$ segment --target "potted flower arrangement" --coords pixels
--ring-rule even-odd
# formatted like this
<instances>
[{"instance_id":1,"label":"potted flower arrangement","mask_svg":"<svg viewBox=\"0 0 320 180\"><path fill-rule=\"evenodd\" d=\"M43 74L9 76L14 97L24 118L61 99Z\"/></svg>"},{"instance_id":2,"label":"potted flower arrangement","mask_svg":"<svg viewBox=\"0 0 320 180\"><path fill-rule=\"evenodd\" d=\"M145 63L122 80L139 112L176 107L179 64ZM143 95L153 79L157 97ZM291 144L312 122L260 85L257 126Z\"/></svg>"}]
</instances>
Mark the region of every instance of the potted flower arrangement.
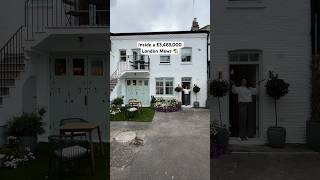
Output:
<instances>
[{"instance_id":1,"label":"potted flower arrangement","mask_svg":"<svg viewBox=\"0 0 320 180\"><path fill-rule=\"evenodd\" d=\"M46 110L42 108L38 112L28 113L23 113L22 115L18 117L14 117L13 120L8 122L8 126L9 134L18 138L21 146L25 148L25 147L29 148L32 152L37 148L38 143L37 139L37 135L42 135L45 131L43 127L44 123L42 118L46 111Z\"/></svg>"},{"instance_id":2,"label":"potted flower arrangement","mask_svg":"<svg viewBox=\"0 0 320 180\"><path fill-rule=\"evenodd\" d=\"M213 80L210 85L210 94L219 99L218 100L219 116L220 124L214 123L215 127L216 134L213 136L211 144L212 143L216 145L214 146L221 148L222 153L223 152L226 152L228 147L229 137L230 135L228 130L224 124L223 126L221 115L221 104L220 99L227 95L227 94L229 90L229 84L227 80L224 80L220 78L219 79Z\"/></svg>"},{"instance_id":3,"label":"potted flower arrangement","mask_svg":"<svg viewBox=\"0 0 320 180\"><path fill-rule=\"evenodd\" d=\"M181 104L179 105L178 101L175 99L166 99L159 97L155 99L154 107L155 111L162 112L175 112L180 110Z\"/></svg>"},{"instance_id":4,"label":"potted flower arrangement","mask_svg":"<svg viewBox=\"0 0 320 180\"><path fill-rule=\"evenodd\" d=\"M197 93L201 92L200 91L200 87L199 87L195 84L193 88L193 92L195 93L196 97L196 101L194 101L193 105L195 108L199 108L199 102L197 100Z\"/></svg>"},{"instance_id":5,"label":"potted flower arrangement","mask_svg":"<svg viewBox=\"0 0 320 180\"><path fill-rule=\"evenodd\" d=\"M289 84L287 83L282 79L278 78L278 75L274 75L272 72L268 72L270 73L270 77L266 84L266 93L274 99L275 120L275 126L272 126L268 128L267 132L267 136L269 144L272 147L276 147L280 148L285 146L286 136L286 129L283 127L278 126L278 119L277 106L277 102L281 97L286 95L288 93L289 89Z\"/></svg>"},{"instance_id":6,"label":"potted flower arrangement","mask_svg":"<svg viewBox=\"0 0 320 180\"><path fill-rule=\"evenodd\" d=\"M317 151L320 151L320 140L319 142L320 136L320 103L319 105L320 99L320 56L319 55L313 57L312 70L312 75L311 79L312 87L311 103L312 103L311 115L311 119L307 121L306 128L306 139L308 146Z\"/></svg>"}]
</instances>

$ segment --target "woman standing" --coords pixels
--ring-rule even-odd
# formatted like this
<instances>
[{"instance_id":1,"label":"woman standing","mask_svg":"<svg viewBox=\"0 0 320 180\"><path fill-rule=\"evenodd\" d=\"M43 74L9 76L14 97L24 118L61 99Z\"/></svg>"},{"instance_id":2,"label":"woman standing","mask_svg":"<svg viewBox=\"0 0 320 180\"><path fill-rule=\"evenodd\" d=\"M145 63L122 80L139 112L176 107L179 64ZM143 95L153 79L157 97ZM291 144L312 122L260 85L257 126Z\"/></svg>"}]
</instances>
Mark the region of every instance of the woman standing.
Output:
<instances>
[{"instance_id":1,"label":"woman standing","mask_svg":"<svg viewBox=\"0 0 320 180\"><path fill-rule=\"evenodd\" d=\"M243 78L241 81L241 86L238 87L234 85L232 87L232 91L233 93L238 95L239 115L239 136L241 140L248 140L248 131L247 127L248 119L250 111L249 111L252 101L252 96L257 94L257 89L253 87L249 87L247 81L247 79Z\"/></svg>"}]
</instances>

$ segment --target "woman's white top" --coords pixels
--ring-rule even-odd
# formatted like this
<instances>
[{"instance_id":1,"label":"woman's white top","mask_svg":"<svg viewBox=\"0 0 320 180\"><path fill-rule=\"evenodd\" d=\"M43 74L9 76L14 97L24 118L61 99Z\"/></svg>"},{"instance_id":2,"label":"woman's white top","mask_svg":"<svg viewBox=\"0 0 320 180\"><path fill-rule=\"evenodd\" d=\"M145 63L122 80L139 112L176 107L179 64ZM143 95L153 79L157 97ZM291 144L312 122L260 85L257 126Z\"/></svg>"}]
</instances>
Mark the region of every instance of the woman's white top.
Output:
<instances>
[{"instance_id":1,"label":"woman's white top","mask_svg":"<svg viewBox=\"0 0 320 180\"><path fill-rule=\"evenodd\" d=\"M238 94L238 102L252 102L252 95L253 95L257 94L257 90L258 89L254 88L249 87L249 88L245 86L240 86L238 87L234 85L232 87L232 91L234 94Z\"/></svg>"},{"instance_id":2,"label":"woman's white top","mask_svg":"<svg viewBox=\"0 0 320 180\"><path fill-rule=\"evenodd\" d=\"M184 94L189 94L190 93L190 89L183 89Z\"/></svg>"}]
</instances>

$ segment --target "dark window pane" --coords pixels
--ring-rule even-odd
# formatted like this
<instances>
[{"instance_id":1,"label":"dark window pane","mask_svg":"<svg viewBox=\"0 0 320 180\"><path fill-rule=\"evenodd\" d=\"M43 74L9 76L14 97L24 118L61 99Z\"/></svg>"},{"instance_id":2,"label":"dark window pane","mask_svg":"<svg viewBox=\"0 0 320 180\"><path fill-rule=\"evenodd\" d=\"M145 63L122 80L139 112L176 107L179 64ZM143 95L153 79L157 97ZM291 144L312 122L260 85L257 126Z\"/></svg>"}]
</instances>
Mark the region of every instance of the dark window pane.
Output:
<instances>
[{"instance_id":1,"label":"dark window pane","mask_svg":"<svg viewBox=\"0 0 320 180\"><path fill-rule=\"evenodd\" d=\"M91 62L91 75L94 76L103 76L103 61L101 60L94 60L92 61Z\"/></svg>"},{"instance_id":2,"label":"dark window pane","mask_svg":"<svg viewBox=\"0 0 320 180\"><path fill-rule=\"evenodd\" d=\"M66 75L66 59L56 59L55 62L55 75L58 76L62 76Z\"/></svg>"},{"instance_id":3,"label":"dark window pane","mask_svg":"<svg viewBox=\"0 0 320 180\"><path fill-rule=\"evenodd\" d=\"M240 54L240 61L248 61L248 57L249 59L248 55L249 54Z\"/></svg>"},{"instance_id":4,"label":"dark window pane","mask_svg":"<svg viewBox=\"0 0 320 180\"><path fill-rule=\"evenodd\" d=\"M84 70L85 72L84 65L84 59L73 59L73 75L78 76L84 76Z\"/></svg>"}]
</instances>

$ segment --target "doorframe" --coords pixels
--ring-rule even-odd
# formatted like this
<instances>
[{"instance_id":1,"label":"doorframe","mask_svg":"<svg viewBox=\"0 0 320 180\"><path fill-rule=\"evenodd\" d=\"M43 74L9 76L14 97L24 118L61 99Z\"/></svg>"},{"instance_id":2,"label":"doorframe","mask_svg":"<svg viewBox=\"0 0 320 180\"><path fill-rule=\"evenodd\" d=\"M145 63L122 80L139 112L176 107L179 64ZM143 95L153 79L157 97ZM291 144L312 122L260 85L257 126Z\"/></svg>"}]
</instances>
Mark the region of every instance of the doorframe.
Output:
<instances>
[{"instance_id":1,"label":"doorframe","mask_svg":"<svg viewBox=\"0 0 320 180\"><path fill-rule=\"evenodd\" d=\"M259 139L263 138L263 115L262 117L263 111L262 113L263 107L263 103L261 102L262 98L261 89L261 85L259 86L257 86L257 90L256 101L257 101L256 106L256 111L257 109L256 115L257 113L256 117L258 118L258 121L255 122L258 122L258 129L256 133L256 137L252 139ZM258 66L257 71L258 69L258 81L260 81L263 76L262 57L262 53L261 51L259 61L241 62L232 62L228 61L228 78L230 81L230 66L233 65L254 65ZM229 99L228 101L228 125L230 121L230 108ZM228 98L230 98L229 96L228 94Z\"/></svg>"},{"instance_id":2,"label":"doorframe","mask_svg":"<svg viewBox=\"0 0 320 180\"><path fill-rule=\"evenodd\" d=\"M186 107L193 107L193 98L192 94L193 92L193 88L192 90L193 86L192 88L193 77L187 77L185 76L180 78L181 84L182 87L182 83L185 82L190 82L188 81L182 81L182 78L191 78L190 85L190 90L189 94L190 98L190 105L187 106L183 105L181 106ZM182 97L183 99L182 95L182 91L181 94L181 99L180 99L182 103Z\"/></svg>"}]
</instances>

